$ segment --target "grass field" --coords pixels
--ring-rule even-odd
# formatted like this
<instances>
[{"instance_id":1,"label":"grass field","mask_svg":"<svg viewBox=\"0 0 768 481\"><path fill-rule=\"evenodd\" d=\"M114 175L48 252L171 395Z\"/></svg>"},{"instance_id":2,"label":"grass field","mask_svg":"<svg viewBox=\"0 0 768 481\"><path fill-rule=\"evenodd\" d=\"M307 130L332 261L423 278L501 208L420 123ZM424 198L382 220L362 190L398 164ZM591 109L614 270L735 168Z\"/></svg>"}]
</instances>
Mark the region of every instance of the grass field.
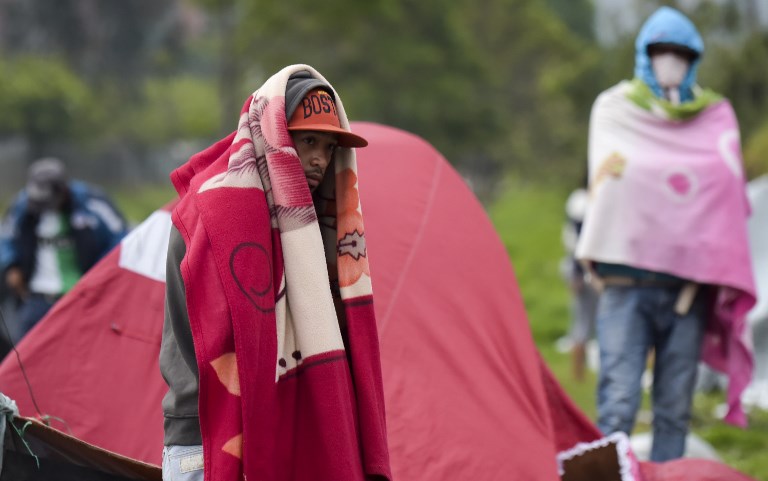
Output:
<instances>
[{"instance_id":1,"label":"grass field","mask_svg":"<svg viewBox=\"0 0 768 481\"><path fill-rule=\"evenodd\" d=\"M123 187L108 189L108 191L130 224L135 225L147 218L150 214L170 201L176 198L177 195L170 182L166 184L148 185L143 185L139 187Z\"/></svg>"},{"instance_id":2,"label":"grass field","mask_svg":"<svg viewBox=\"0 0 768 481\"><path fill-rule=\"evenodd\" d=\"M575 382L571 376L570 356L557 352L554 345L556 340L567 332L569 319L568 304L568 291L559 274L558 265L563 253L560 236L564 215L564 205L568 191L520 182L508 182L501 195L489 206L489 213L510 255L524 299L533 335L539 349L566 390L578 405L593 419L595 415L595 376L591 372L583 383ZM716 406L724 401L723 394L696 395L693 431L711 444L726 463L759 480L768 480L768 412L758 411L749 414L750 428L744 430L727 425L716 419L713 413ZM649 430L648 424L638 424L637 431Z\"/></svg>"}]
</instances>

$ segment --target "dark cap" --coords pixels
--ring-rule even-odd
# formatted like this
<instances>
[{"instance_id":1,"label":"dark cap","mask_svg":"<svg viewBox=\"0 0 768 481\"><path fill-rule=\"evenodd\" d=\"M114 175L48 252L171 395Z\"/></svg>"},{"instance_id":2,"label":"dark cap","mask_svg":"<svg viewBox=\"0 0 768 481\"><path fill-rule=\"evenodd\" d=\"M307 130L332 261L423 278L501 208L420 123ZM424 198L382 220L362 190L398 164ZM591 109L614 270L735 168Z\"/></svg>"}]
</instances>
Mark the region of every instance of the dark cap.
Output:
<instances>
[{"instance_id":1,"label":"dark cap","mask_svg":"<svg viewBox=\"0 0 768 481\"><path fill-rule=\"evenodd\" d=\"M302 101L306 94L311 90L318 88L322 88L329 92L333 92L329 85L319 79L312 77L311 73L306 70L302 70L295 73L290 76L287 83L285 95L286 119L290 119L297 107Z\"/></svg>"},{"instance_id":2,"label":"dark cap","mask_svg":"<svg viewBox=\"0 0 768 481\"><path fill-rule=\"evenodd\" d=\"M685 45L669 42L656 42L654 43L650 43L647 47L647 52L649 56L653 56L655 54L665 52L670 52L675 53L685 58L691 63L699 57L699 52Z\"/></svg>"},{"instance_id":3,"label":"dark cap","mask_svg":"<svg viewBox=\"0 0 768 481\"><path fill-rule=\"evenodd\" d=\"M26 192L30 201L43 204L51 201L65 187L67 180L66 170L62 161L56 158L51 157L38 160L31 164L28 171L28 179L26 187Z\"/></svg>"}]
</instances>

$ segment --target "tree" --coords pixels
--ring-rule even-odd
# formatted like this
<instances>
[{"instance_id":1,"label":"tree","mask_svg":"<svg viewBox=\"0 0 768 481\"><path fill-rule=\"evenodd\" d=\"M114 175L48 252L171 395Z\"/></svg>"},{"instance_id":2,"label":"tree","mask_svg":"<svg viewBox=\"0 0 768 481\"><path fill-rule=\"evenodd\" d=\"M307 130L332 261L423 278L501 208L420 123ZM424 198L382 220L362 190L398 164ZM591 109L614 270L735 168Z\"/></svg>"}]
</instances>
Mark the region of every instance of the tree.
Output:
<instances>
[{"instance_id":1,"label":"tree","mask_svg":"<svg viewBox=\"0 0 768 481\"><path fill-rule=\"evenodd\" d=\"M595 13L593 2L590 0L546 0L547 5L570 30L584 40L591 40L595 38L593 21Z\"/></svg>"},{"instance_id":2,"label":"tree","mask_svg":"<svg viewBox=\"0 0 768 481\"><path fill-rule=\"evenodd\" d=\"M41 155L52 141L69 138L83 138L98 126L98 121L103 114L88 87L75 73L59 60L33 57L24 57L0 63L0 110L3 114L0 118L0 132L7 133L15 132L24 135L30 143L34 157Z\"/></svg>"},{"instance_id":3,"label":"tree","mask_svg":"<svg viewBox=\"0 0 768 481\"><path fill-rule=\"evenodd\" d=\"M56 55L63 59L76 71L90 82L107 79L120 84L123 89L130 90L135 81L142 78L151 70L153 61L161 50L168 50L175 53L169 57L175 57L179 54L181 27L178 14L179 1L131 0L58 0L51 2L36 0L6 0L0 4L0 18L4 21L0 33L0 46L17 55Z\"/></svg>"},{"instance_id":4,"label":"tree","mask_svg":"<svg viewBox=\"0 0 768 481\"><path fill-rule=\"evenodd\" d=\"M578 80L596 67L590 43L575 36L546 6L534 0L420 0L352 2L329 0L320 8L306 0L270 4L268 9L257 3L241 2L236 53L244 65L258 65L250 89L257 87L264 75L292 63L309 63L324 73L341 93L352 118L379 121L403 128L428 138L458 166L496 176L501 170L512 168L535 173L542 177L584 155L589 100L571 100L552 90L563 87L565 80L553 81L553 77ZM239 83L233 79L233 91Z\"/></svg>"}]
</instances>

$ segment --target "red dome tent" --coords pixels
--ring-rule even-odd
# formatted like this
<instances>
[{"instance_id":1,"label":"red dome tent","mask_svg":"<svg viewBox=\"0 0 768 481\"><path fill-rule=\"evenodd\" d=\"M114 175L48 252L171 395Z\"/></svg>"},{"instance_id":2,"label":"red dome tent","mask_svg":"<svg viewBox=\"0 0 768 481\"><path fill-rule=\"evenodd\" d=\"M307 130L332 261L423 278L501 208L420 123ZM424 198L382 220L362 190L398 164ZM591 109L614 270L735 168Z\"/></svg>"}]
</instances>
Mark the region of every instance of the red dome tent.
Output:
<instances>
[{"instance_id":1,"label":"red dome tent","mask_svg":"<svg viewBox=\"0 0 768 481\"><path fill-rule=\"evenodd\" d=\"M434 148L418 137L396 129L368 123L356 123L352 128L370 141L369 147L358 151L359 182L376 300L393 473L396 480L559 480L556 454L581 441L592 441L600 434L572 404L542 365L532 339L521 298L507 254L484 211L460 177ZM166 389L157 364L162 324L164 260L170 219L167 212L157 211L79 283L20 344L19 350L41 412L52 416L53 425L91 443L137 459L159 464L162 450L162 417L160 401ZM0 390L17 401L23 415L37 415L15 357L11 354L0 366ZM673 480L651 464L643 465L645 480ZM725 480L747 479L720 464L706 471L726 473Z\"/></svg>"}]
</instances>

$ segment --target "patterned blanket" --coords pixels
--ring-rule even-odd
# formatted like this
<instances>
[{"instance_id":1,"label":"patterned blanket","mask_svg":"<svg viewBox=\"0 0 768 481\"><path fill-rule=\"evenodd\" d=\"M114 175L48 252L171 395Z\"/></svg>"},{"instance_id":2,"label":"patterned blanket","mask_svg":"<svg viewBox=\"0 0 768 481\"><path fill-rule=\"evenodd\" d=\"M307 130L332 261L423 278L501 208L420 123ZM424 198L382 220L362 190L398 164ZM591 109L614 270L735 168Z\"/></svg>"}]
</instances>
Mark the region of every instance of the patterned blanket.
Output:
<instances>
[{"instance_id":1,"label":"patterned blanket","mask_svg":"<svg viewBox=\"0 0 768 481\"><path fill-rule=\"evenodd\" d=\"M341 480L390 479L378 342L363 225L358 195L355 156L351 149L338 148L333 163L313 199L286 125L284 92L290 74L307 69L317 78L325 80L317 71L303 64L284 68L264 83L244 104L236 132L194 156L171 175L181 198L172 219L184 238L188 251L181 264L200 377L199 408L206 480ZM330 285L338 283L347 329L341 329ZM337 97L337 108L342 127L349 128L343 106Z\"/></svg>"},{"instance_id":2,"label":"patterned blanket","mask_svg":"<svg viewBox=\"0 0 768 481\"><path fill-rule=\"evenodd\" d=\"M746 423L738 398L751 378L752 365L751 346L744 316L755 302L755 289L751 266L746 221L750 211L745 191L745 180L742 167L738 125L731 106L726 100L709 95L701 96L709 101L678 109L665 101L657 101L637 83L623 82L599 96L593 108L590 129L589 161L591 201L577 249L577 257L584 260L626 265L671 274L700 283L719 286L717 298L702 353L704 360L730 376L727 421L741 425Z\"/></svg>"}]
</instances>

